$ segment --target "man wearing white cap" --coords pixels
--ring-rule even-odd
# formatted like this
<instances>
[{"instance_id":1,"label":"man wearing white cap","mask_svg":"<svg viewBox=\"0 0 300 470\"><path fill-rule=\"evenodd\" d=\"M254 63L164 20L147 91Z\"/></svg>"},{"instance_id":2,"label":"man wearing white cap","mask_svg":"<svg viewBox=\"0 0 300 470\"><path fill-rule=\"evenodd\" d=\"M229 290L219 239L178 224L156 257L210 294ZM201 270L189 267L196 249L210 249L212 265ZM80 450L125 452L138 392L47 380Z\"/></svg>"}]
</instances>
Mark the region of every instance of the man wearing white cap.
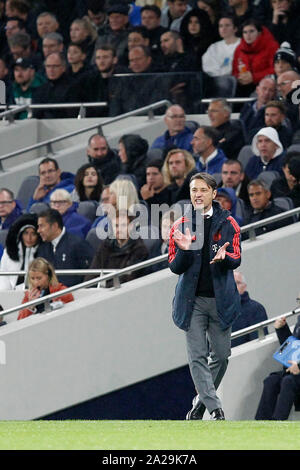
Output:
<instances>
[{"instance_id":1,"label":"man wearing white cap","mask_svg":"<svg viewBox=\"0 0 300 470\"><path fill-rule=\"evenodd\" d=\"M264 127L257 132L252 141L252 150L254 154L250 159L246 165L245 172L250 180L257 178L262 171L277 171L282 175L282 169L284 153L284 150L279 138L277 131L272 127Z\"/></svg>"}]
</instances>

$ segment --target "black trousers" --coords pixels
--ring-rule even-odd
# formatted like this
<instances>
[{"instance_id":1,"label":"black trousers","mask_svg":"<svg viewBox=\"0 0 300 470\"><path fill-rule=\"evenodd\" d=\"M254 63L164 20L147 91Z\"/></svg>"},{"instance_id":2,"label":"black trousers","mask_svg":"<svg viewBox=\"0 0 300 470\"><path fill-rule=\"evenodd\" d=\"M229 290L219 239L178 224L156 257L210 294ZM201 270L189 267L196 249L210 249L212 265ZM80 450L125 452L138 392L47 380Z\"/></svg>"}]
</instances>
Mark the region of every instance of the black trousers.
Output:
<instances>
[{"instance_id":1,"label":"black trousers","mask_svg":"<svg viewBox=\"0 0 300 470\"><path fill-rule=\"evenodd\" d=\"M256 420L287 420L295 400L300 393L300 375L294 375L283 371L271 373L264 381L263 391L255 417Z\"/></svg>"}]
</instances>

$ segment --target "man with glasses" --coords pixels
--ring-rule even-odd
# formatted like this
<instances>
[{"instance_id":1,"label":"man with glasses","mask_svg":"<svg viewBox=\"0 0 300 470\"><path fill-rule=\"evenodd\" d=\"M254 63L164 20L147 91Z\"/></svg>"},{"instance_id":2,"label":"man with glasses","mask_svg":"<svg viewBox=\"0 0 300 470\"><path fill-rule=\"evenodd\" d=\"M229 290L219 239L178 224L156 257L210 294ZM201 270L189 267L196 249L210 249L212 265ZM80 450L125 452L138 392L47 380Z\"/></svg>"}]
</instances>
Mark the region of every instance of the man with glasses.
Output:
<instances>
[{"instance_id":1,"label":"man with glasses","mask_svg":"<svg viewBox=\"0 0 300 470\"><path fill-rule=\"evenodd\" d=\"M39 167L39 174L40 180L38 186L34 189L33 195L30 199L27 208L28 213L32 205L37 202L43 202L48 204L50 200L50 197L54 190L59 189L64 189L71 193L74 188L74 175L69 172L61 172L61 171L56 160L51 158L47 157L40 162Z\"/></svg>"},{"instance_id":2,"label":"man with glasses","mask_svg":"<svg viewBox=\"0 0 300 470\"><path fill-rule=\"evenodd\" d=\"M167 150L171 148L178 148L187 150L192 153L193 149L191 143L193 137L193 133L186 125L186 118L184 109L178 105L173 105L168 108L164 117L164 121L167 127L167 129L164 134L156 138L152 144L151 148L156 148L164 150Z\"/></svg>"},{"instance_id":3,"label":"man with glasses","mask_svg":"<svg viewBox=\"0 0 300 470\"><path fill-rule=\"evenodd\" d=\"M19 202L15 200L14 195L12 191L6 188L1 188L0 191L0 229L4 230L9 228L12 224L22 213L22 208Z\"/></svg>"},{"instance_id":4,"label":"man with glasses","mask_svg":"<svg viewBox=\"0 0 300 470\"><path fill-rule=\"evenodd\" d=\"M300 80L300 74L295 71L291 70L283 73L278 76L277 81L277 90L280 97L286 109L286 117L288 117L291 122L294 131L299 128L299 92L295 89L299 88ZM297 85L297 81L299 82Z\"/></svg>"},{"instance_id":5,"label":"man with glasses","mask_svg":"<svg viewBox=\"0 0 300 470\"><path fill-rule=\"evenodd\" d=\"M47 82L36 90L33 94L32 101L33 104L60 104L73 102L74 103L82 101L81 98L79 83L73 83L66 73L67 64L63 53L55 52L48 55L45 60L45 67ZM44 109L33 109L33 118L46 119L75 117L79 110L67 108L57 109L46 108Z\"/></svg>"}]
</instances>

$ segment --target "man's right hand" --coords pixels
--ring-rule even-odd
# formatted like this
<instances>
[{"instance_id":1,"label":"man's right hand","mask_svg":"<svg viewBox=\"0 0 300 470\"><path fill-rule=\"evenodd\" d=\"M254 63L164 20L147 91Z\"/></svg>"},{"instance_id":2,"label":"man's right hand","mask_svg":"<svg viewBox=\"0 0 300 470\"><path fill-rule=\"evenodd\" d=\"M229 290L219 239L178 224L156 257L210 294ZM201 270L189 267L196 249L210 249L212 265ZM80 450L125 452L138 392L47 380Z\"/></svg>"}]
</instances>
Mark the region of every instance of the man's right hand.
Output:
<instances>
[{"instance_id":1,"label":"man's right hand","mask_svg":"<svg viewBox=\"0 0 300 470\"><path fill-rule=\"evenodd\" d=\"M192 242L192 237L189 228L186 228L185 233L184 235L180 230L176 229L174 232L173 236L174 240L179 248L183 250L189 250L191 246Z\"/></svg>"}]
</instances>

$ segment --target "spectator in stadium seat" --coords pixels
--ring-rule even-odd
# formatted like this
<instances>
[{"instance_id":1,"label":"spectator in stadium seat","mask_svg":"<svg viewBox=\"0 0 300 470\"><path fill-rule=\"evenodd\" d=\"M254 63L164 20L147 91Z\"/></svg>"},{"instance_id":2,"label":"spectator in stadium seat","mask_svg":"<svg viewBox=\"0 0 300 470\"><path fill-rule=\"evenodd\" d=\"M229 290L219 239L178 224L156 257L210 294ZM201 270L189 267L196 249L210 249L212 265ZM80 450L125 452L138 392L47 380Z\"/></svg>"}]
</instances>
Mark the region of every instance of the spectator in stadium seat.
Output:
<instances>
[{"instance_id":1,"label":"spectator in stadium seat","mask_svg":"<svg viewBox=\"0 0 300 470\"><path fill-rule=\"evenodd\" d=\"M240 36L241 32L242 26L245 21L254 17L255 17L255 12L254 12L252 3L248 0L228 0L228 12L232 14L235 20L238 27L238 32Z\"/></svg>"},{"instance_id":2,"label":"spectator in stadium seat","mask_svg":"<svg viewBox=\"0 0 300 470\"><path fill-rule=\"evenodd\" d=\"M140 46L136 46L129 51L129 69L134 75L120 79L118 86L114 91L114 97L111 96L109 114L111 116L116 116L148 105L166 98L166 85L161 74L153 75L159 71L153 63L150 49Z\"/></svg>"},{"instance_id":3,"label":"spectator in stadium seat","mask_svg":"<svg viewBox=\"0 0 300 470\"><path fill-rule=\"evenodd\" d=\"M38 247L41 242L41 240L37 231L37 214L21 214L9 228L6 239L4 252L1 259L0 270L2 271L27 271L30 262L35 258ZM5 290L20 289L24 288L24 276L21 275L17 276L10 275L8 276L0 276L0 291Z\"/></svg>"},{"instance_id":4,"label":"spectator in stadium seat","mask_svg":"<svg viewBox=\"0 0 300 470\"><path fill-rule=\"evenodd\" d=\"M195 58L195 70L202 70L202 59L203 55L211 44L217 39L213 26L208 15L203 9L194 8L186 14L181 23L180 30L184 51L191 53Z\"/></svg>"},{"instance_id":5,"label":"spectator in stadium seat","mask_svg":"<svg viewBox=\"0 0 300 470\"><path fill-rule=\"evenodd\" d=\"M116 54L118 58L122 59L126 54L127 43L128 33L131 28L129 21L129 5L124 3L120 1L120 3L113 3L106 8L107 15L108 19L108 23L104 25L99 32L99 35L96 41L95 45L95 49L106 44L111 44L116 50Z\"/></svg>"},{"instance_id":6,"label":"spectator in stadium seat","mask_svg":"<svg viewBox=\"0 0 300 470\"><path fill-rule=\"evenodd\" d=\"M105 137L99 134L94 134L89 137L87 148L86 151L89 163L93 164L101 174L105 185L107 185L114 181L116 177L120 174L121 163L120 159L116 150L110 148L107 141Z\"/></svg>"},{"instance_id":7,"label":"spectator in stadium seat","mask_svg":"<svg viewBox=\"0 0 300 470\"><path fill-rule=\"evenodd\" d=\"M195 164L195 160L192 154L186 150L182 149L173 149L168 152L165 159L162 170L164 175L164 179L170 194L169 196L170 204L171 205L181 200L190 199L189 183L191 178L197 171Z\"/></svg>"},{"instance_id":8,"label":"spectator in stadium seat","mask_svg":"<svg viewBox=\"0 0 300 470\"><path fill-rule=\"evenodd\" d=\"M130 175L138 189L146 182L145 176L146 172L146 167L148 146L148 142L140 136L136 134L127 134L122 136L119 140L119 155L121 163L120 175Z\"/></svg>"},{"instance_id":9,"label":"spectator in stadium seat","mask_svg":"<svg viewBox=\"0 0 300 470\"><path fill-rule=\"evenodd\" d=\"M148 258L148 251L142 239L140 238L131 238L130 233L130 227L134 227L134 217L128 215L128 211L119 211L117 210L114 216L111 217L111 222L113 229L114 237L105 239L106 240L100 242L99 247L90 265L90 269L121 269L136 264L145 260ZM121 283L130 281L142 276L144 274L143 270L135 271L134 272L122 275L119 279ZM114 284L112 280L106 282L106 287L110 287ZM86 275L85 280L92 279L95 275Z\"/></svg>"},{"instance_id":10,"label":"spectator in stadium seat","mask_svg":"<svg viewBox=\"0 0 300 470\"><path fill-rule=\"evenodd\" d=\"M12 83L12 91L13 95L14 103L20 106L23 106L32 103L32 97L34 90L35 90L46 82L45 77L36 71L34 64L31 59L21 58L16 60L13 69L14 80ZM26 119L28 116L28 112L26 110L17 115L17 119Z\"/></svg>"},{"instance_id":11,"label":"spectator in stadium seat","mask_svg":"<svg viewBox=\"0 0 300 470\"><path fill-rule=\"evenodd\" d=\"M150 148L157 148L162 149L166 151L171 148L175 147L187 150L192 153L192 147L191 142L193 138L193 134L191 130L186 126L186 117L184 109L179 105L174 104L170 106L167 110L164 116L164 122L168 129L160 136L155 139L152 144Z\"/></svg>"},{"instance_id":12,"label":"spectator in stadium seat","mask_svg":"<svg viewBox=\"0 0 300 470\"><path fill-rule=\"evenodd\" d=\"M85 217L77 213L78 203L72 201L71 194L64 189L58 189L53 191L50 197L50 207L57 210L61 214L63 219L63 223L67 231L68 232L77 235L81 238L84 239L91 227L91 222Z\"/></svg>"},{"instance_id":13,"label":"spectator in stadium seat","mask_svg":"<svg viewBox=\"0 0 300 470\"><path fill-rule=\"evenodd\" d=\"M276 52L274 56L274 72L277 77L282 73L288 71L293 70L297 71L298 69L297 58L295 52L290 48L290 44L286 41L281 44L279 49Z\"/></svg>"},{"instance_id":14,"label":"spectator in stadium seat","mask_svg":"<svg viewBox=\"0 0 300 470\"><path fill-rule=\"evenodd\" d=\"M280 101L274 100L267 103L264 107L264 123L263 125L253 129L247 133L247 143L251 143L254 135L263 127L273 127L278 132L279 139L282 144L283 148L286 149L292 144L293 132L292 126L290 120L286 116L286 112L284 104Z\"/></svg>"},{"instance_id":15,"label":"spectator in stadium seat","mask_svg":"<svg viewBox=\"0 0 300 470\"><path fill-rule=\"evenodd\" d=\"M285 210L275 204L271 199L271 193L265 182L261 180L251 180L248 185L249 198L251 207L244 220L244 226L285 212ZM277 229L293 223L293 218L286 218L255 229L256 235L260 235ZM242 234L242 239L244 240L248 238L248 233Z\"/></svg>"},{"instance_id":16,"label":"spectator in stadium seat","mask_svg":"<svg viewBox=\"0 0 300 470\"><path fill-rule=\"evenodd\" d=\"M87 16L83 16L85 17L75 19L70 26L70 43L82 45L86 53L86 63L89 64L92 58L95 46L95 43L98 36L96 31L92 24Z\"/></svg>"},{"instance_id":17,"label":"spectator in stadium seat","mask_svg":"<svg viewBox=\"0 0 300 470\"><path fill-rule=\"evenodd\" d=\"M79 83L71 82L66 72L67 70L67 62L63 54L64 53L50 53L45 61L45 67L47 79L47 82L35 90L32 97L32 104L61 104L79 102L81 101L81 93L82 91ZM52 119L76 117L78 110L68 109L54 109L47 108L43 109L33 109L33 117L39 119Z\"/></svg>"},{"instance_id":18,"label":"spectator in stadium seat","mask_svg":"<svg viewBox=\"0 0 300 470\"><path fill-rule=\"evenodd\" d=\"M238 83L236 96L247 96L254 91L256 86L263 77L274 73L274 55L279 47L278 43L270 32L266 27L261 25L259 21L254 19L249 19L242 25L242 38L241 42L235 51L233 61L232 73L237 79Z\"/></svg>"},{"instance_id":19,"label":"spectator in stadium seat","mask_svg":"<svg viewBox=\"0 0 300 470\"><path fill-rule=\"evenodd\" d=\"M297 158L300 162L300 153L296 151L288 151L285 155L283 159L282 169L283 171L283 175L275 179L272 183L270 188L273 198L280 197L290 197L294 202L294 206L297 207L297 197L295 201L294 200L296 195L294 191L296 184L297 180L290 171L289 167L289 163L292 158Z\"/></svg>"},{"instance_id":20,"label":"spectator in stadium seat","mask_svg":"<svg viewBox=\"0 0 300 470\"><path fill-rule=\"evenodd\" d=\"M294 403L299 401L300 387L300 364L295 361L291 361L290 367L285 367L280 371L272 373L264 379L263 386L263 391L259 401L258 407L255 416L255 420L287 420ZM296 324L292 333L288 325L285 317L278 318L274 324L276 333L281 346L287 338L292 335L300 340L300 317L298 316Z\"/></svg>"},{"instance_id":21,"label":"spectator in stadium seat","mask_svg":"<svg viewBox=\"0 0 300 470\"><path fill-rule=\"evenodd\" d=\"M79 80L83 84L88 78L88 74L92 71L92 67L86 63L87 54L85 46L82 44L70 43L67 50L67 60L68 64L67 73L70 79L74 81L75 80Z\"/></svg>"},{"instance_id":22,"label":"spectator in stadium seat","mask_svg":"<svg viewBox=\"0 0 300 470\"><path fill-rule=\"evenodd\" d=\"M249 160L245 168L245 172L249 180L257 178L262 171L277 171L282 175L282 167L284 154L284 150L279 138L277 131L272 127L264 127L257 132L252 141L252 151L254 154Z\"/></svg>"},{"instance_id":23,"label":"spectator in stadium seat","mask_svg":"<svg viewBox=\"0 0 300 470\"><path fill-rule=\"evenodd\" d=\"M245 103L242 108L239 117L242 121L244 125L246 134L250 132L254 129L259 129L264 126L264 106L271 100L275 99L276 91L276 83L275 79L271 76L262 79L256 87L255 91L256 95L256 99L253 100L253 102Z\"/></svg>"},{"instance_id":24,"label":"spectator in stadium seat","mask_svg":"<svg viewBox=\"0 0 300 470\"><path fill-rule=\"evenodd\" d=\"M34 190L33 194L29 201L27 208L27 212L29 212L32 205L36 202L40 202L49 203L52 192L58 189L66 189L70 194L74 188L74 175L69 172L62 172L58 165L57 161L54 158L47 157L39 163L39 178L40 178L38 186Z\"/></svg>"},{"instance_id":25,"label":"spectator in stadium seat","mask_svg":"<svg viewBox=\"0 0 300 470\"><path fill-rule=\"evenodd\" d=\"M45 34L42 40L42 49L44 60L50 54L54 52L59 52L59 53L64 51L64 41L63 37L60 33L56 32L50 32Z\"/></svg>"},{"instance_id":26,"label":"spectator in stadium seat","mask_svg":"<svg viewBox=\"0 0 300 470\"><path fill-rule=\"evenodd\" d=\"M218 146L225 154L229 159L237 159L240 150L245 145L245 141L243 127L241 121L238 119L231 119L231 106L225 99L217 98L211 101L208 108L208 116L210 121L210 125L218 131L220 135L220 140Z\"/></svg>"},{"instance_id":27,"label":"spectator in stadium seat","mask_svg":"<svg viewBox=\"0 0 300 470\"><path fill-rule=\"evenodd\" d=\"M65 270L72 269L88 269L93 257L93 250L87 241L73 234L67 232L64 226L61 214L56 209L49 209L38 214L38 232L41 236L42 242L39 246L37 253L37 257L42 257L46 259L57 269ZM67 287L83 282L84 277L70 274L59 277Z\"/></svg>"},{"instance_id":28,"label":"spectator in stadium seat","mask_svg":"<svg viewBox=\"0 0 300 470\"><path fill-rule=\"evenodd\" d=\"M33 51L31 38L29 34L20 32L13 35L8 39L9 52L7 60L8 60L8 64L9 68L12 68L14 62L19 58L24 58L31 59L35 65L36 69L42 68L42 62L41 58L38 54Z\"/></svg>"},{"instance_id":29,"label":"spectator in stadium seat","mask_svg":"<svg viewBox=\"0 0 300 470\"><path fill-rule=\"evenodd\" d=\"M294 70L282 73L277 79L277 88L279 96L286 108L286 114L290 121L293 127L294 133L299 127L299 105L293 101L293 93L296 91L296 99L299 95L299 91L296 90L297 86L295 82L300 81L300 74Z\"/></svg>"},{"instance_id":30,"label":"spectator in stadium seat","mask_svg":"<svg viewBox=\"0 0 300 470\"><path fill-rule=\"evenodd\" d=\"M52 294L62 290L66 289L66 286L58 281L54 268L46 259L39 257L31 262L28 269L28 280L29 288L25 293L22 303L26 303L37 299L46 295ZM22 309L19 313L18 320L23 319L33 314L45 312L45 304L40 304L35 307ZM68 293L54 299L50 302L54 306L54 302L60 302L61 305L75 300L72 293Z\"/></svg>"},{"instance_id":31,"label":"spectator in stadium seat","mask_svg":"<svg viewBox=\"0 0 300 470\"><path fill-rule=\"evenodd\" d=\"M240 38L236 36L237 28L233 17L222 15L218 22L218 28L219 34L222 39L215 42L210 45L202 57L202 68L205 73L212 77L217 77L225 75L231 75L232 69L232 63L234 52L240 42Z\"/></svg>"},{"instance_id":32,"label":"spectator in stadium seat","mask_svg":"<svg viewBox=\"0 0 300 470\"><path fill-rule=\"evenodd\" d=\"M100 33L102 28L107 24L107 15L105 9L105 1L103 0L88 0L84 3L86 3L87 9L87 14L91 23L92 23L98 34Z\"/></svg>"},{"instance_id":33,"label":"spectator in stadium seat","mask_svg":"<svg viewBox=\"0 0 300 470\"><path fill-rule=\"evenodd\" d=\"M247 187L249 181L244 171L242 164L239 160L234 160L228 159L223 163L221 173L221 181L218 187L223 188L232 188L235 190L236 196L243 200L246 205L249 205L249 199Z\"/></svg>"},{"instance_id":34,"label":"spectator in stadium seat","mask_svg":"<svg viewBox=\"0 0 300 470\"><path fill-rule=\"evenodd\" d=\"M146 168L146 182L140 189L140 193L143 200L146 201L150 208L152 204L159 204L169 203L169 192L165 183L164 178L162 171L163 164L163 160L158 159L156 160L151 160L147 163Z\"/></svg>"},{"instance_id":35,"label":"spectator in stadium seat","mask_svg":"<svg viewBox=\"0 0 300 470\"><path fill-rule=\"evenodd\" d=\"M76 202L87 201L93 201L100 202L102 192L104 188L104 183L101 174L96 165L86 163L79 168L75 176L75 182L74 180L75 188L71 194L72 200Z\"/></svg>"},{"instance_id":36,"label":"spectator in stadium seat","mask_svg":"<svg viewBox=\"0 0 300 470\"><path fill-rule=\"evenodd\" d=\"M233 273L236 284L240 295L241 301L241 313L235 320L232 325L232 332L238 331L251 326L259 323L268 319L265 307L260 303L252 299L249 295L247 288L247 285L244 274L236 269ZM252 332L234 339L233 339L231 343L232 347L240 345L258 338L258 332ZM268 335L268 329L264 327L264 333Z\"/></svg>"},{"instance_id":37,"label":"spectator in stadium seat","mask_svg":"<svg viewBox=\"0 0 300 470\"><path fill-rule=\"evenodd\" d=\"M56 16L53 12L43 11L37 16L36 23L37 36L38 38L37 45L37 49L39 52L43 52L42 44L45 36L50 33L60 33L60 25Z\"/></svg>"},{"instance_id":38,"label":"spectator in stadium seat","mask_svg":"<svg viewBox=\"0 0 300 470\"><path fill-rule=\"evenodd\" d=\"M220 135L218 131L214 128L210 126L200 126L195 132L192 140L193 152L194 157L196 160L196 169L200 172L204 172L208 173L212 175L216 173L221 173L223 163L227 160L227 158L222 149L218 148L218 144L220 139Z\"/></svg>"},{"instance_id":39,"label":"spectator in stadium seat","mask_svg":"<svg viewBox=\"0 0 300 470\"><path fill-rule=\"evenodd\" d=\"M162 34L168 30L168 29L160 25L161 12L160 8L156 5L151 5L145 4L141 9L141 24L146 27L149 33L151 54L155 58L161 58L162 54L160 43L160 38Z\"/></svg>"},{"instance_id":40,"label":"spectator in stadium seat","mask_svg":"<svg viewBox=\"0 0 300 470\"><path fill-rule=\"evenodd\" d=\"M184 17L192 8L189 4L187 0L167 0L167 5L162 9L161 16L160 25L170 30L177 31L179 32L180 30L181 23Z\"/></svg>"},{"instance_id":41,"label":"spectator in stadium seat","mask_svg":"<svg viewBox=\"0 0 300 470\"><path fill-rule=\"evenodd\" d=\"M26 31L33 37L36 37L36 14L27 1L19 0L6 0L5 11L7 17L17 17L21 19L25 24Z\"/></svg>"},{"instance_id":42,"label":"spectator in stadium seat","mask_svg":"<svg viewBox=\"0 0 300 470\"><path fill-rule=\"evenodd\" d=\"M14 194L10 189L5 188L1 188L0 191L0 229L4 230L5 229L9 229L10 227L23 212L23 209L19 201L15 199Z\"/></svg>"},{"instance_id":43,"label":"spectator in stadium seat","mask_svg":"<svg viewBox=\"0 0 300 470\"><path fill-rule=\"evenodd\" d=\"M237 207L238 199L233 188L218 188L217 190L217 194L215 198L216 202L217 200L223 209L230 211L231 214L239 225L240 226L244 225L243 224L243 217L237 214Z\"/></svg>"}]
</instances>

